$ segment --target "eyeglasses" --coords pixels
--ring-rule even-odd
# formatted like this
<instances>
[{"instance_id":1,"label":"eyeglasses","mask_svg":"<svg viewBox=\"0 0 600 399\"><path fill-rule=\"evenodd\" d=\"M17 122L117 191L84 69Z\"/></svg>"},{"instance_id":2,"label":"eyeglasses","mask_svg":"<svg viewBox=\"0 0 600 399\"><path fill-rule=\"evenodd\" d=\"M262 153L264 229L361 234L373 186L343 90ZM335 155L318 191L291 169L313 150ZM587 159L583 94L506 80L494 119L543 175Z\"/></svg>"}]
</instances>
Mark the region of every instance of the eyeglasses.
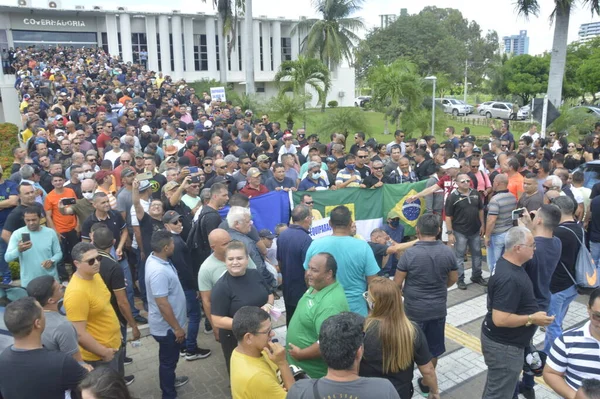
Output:
<instances>
[{"instance_id":1,"label":"eyeglasses","mask_svg":"<svg viewBox=\"0 0 600 399\"><path fill-rule=\"evenodd\" d=\"M242 162L242 164L247 165L251 164L253 162L247 161L249 162Z\"/></svg>"},{"instance_id":2,"label":"eyeglasses","mask_svg":"<svg viewBox=\"0 0 600 399\"><path fill-rule=\"evenodd\" d=\"M382 167L373 167L373 170L381 170L384 168Z\"/></svg>"},{"instance_id":3,"label":"eyeglasses","mask_svg":"<svg viewBox=\"0 0 600 399\"><path fill-rule=\"evenodd\" d=\"M132 161L130 160L122 160L119 162L124 163L129 163Z\"/></svg>"},{"instance_id":4,"label":"eyeglasses","mask_svg":"<svg viewBox=\"0 0 600 399\"><path fill-rule=\"evenodd\" d=\"M261 334L270 335L273 329L272 328L271 326L267 331L262 331L264 332L259 331L255 332L254 335L259 334Z\"/></svg>"},{"instance_id":5,"label":"eyeglasses","mask_svg":"<svg viewBox=\"0 0 600 399\"><path fill-rule=\"evenodd\" d=\"M508 145L506 144L502 144L501 147L508 147Z\"/></svg>"},{"instance_id":6,"label":"eyeglasses","mask_svg":"<svg viewBox=\"0 0 600 399\"><path fill-rule=\"evenodd\" d=\"M102 257L103 256L99 255L95 257L87 260L82 260L82 263L87 263L89 266L93 266L96 262L100 263L102 259Z\"/></svg>"},{"instance_id":7,"label":"eyeglasses","mask_svg":"<svg viewBox=\"0 0 600 399\"><path fill-rule=\"evenodd\" d=\"M469 179L466 179L459 181L459 183L469 183L472 181Z\"/></svg>"},{"instance_id":8,"label":"eyeglasses","mask_svg":"<svg viewBox=\"0 0 600 399\"><path fill-rule=\"evenodd\" d=\"M536 245L534 241L534 243L530 245L524 244L522 244L519 246L528 247L534 250L536 249Z\"/></svg>"},{"instance_id":9,"label":"eyeglasses","mask_svg":"<svg viewBox=\"0 0 600 399\"><path fill-rule=\"evenodd\" d=\"M480 166L478 165L472 165L469 167L473 168L477 168Z\"/></svg>"}]
</instances>

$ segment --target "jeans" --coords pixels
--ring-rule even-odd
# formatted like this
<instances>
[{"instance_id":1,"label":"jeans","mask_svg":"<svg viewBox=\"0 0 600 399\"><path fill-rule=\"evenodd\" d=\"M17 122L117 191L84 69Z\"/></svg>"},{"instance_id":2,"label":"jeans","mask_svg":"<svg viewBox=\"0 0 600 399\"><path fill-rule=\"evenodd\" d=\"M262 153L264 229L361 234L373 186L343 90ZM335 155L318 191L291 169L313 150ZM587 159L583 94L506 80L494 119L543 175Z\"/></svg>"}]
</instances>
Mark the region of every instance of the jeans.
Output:
<instances>
[{"instance_id":1,"label":"jeans","mask_svg":"<svg viewBox=\"0 0 600 399\"><path fill-rule=\"evenodd\" d=\"M193 290L184 290L187 306L188 326L186 338L186 342L185 347L188 352L194 352L197 348L197 338L199 330L200 320L201 316L200 309L200 304L197 298L197 292Z\"/></svg>"},{"instance_id":2,"label":"jeans","mask_svg":"<svg viewBox=\"0 0 600 399\"><path fill-rule=\"evenodd\" d=\"M544 352L548 354L553 343L556 338L562 335L562 324L570 304L578 295L576 287L574 285L564 290L551 295L549 307L547 312L548 316L555 316L554 321L546 328L544 348Z\"/></svg>"},{"instance_id":3,"label":"jeans","mask_svg":"<svg viewBox=\"0 0 600 399\"><path fill-rule=\"evenodd\" d=\"M598 263L600 260L600 242L596 242L590 241L590 250L592 258L596 267L598 267Z\"/></svg>"},{"instance_id":4,"label":"jeans","mask_svg":"<svg viewBox=\"0 0 600 399\"><path fill-rule=\"evenodd\" d=\"M126 356L126 352L127 334L127 323L122 323L119 319L121 333L122 337L122 346L123 358L127 357Z\"/></svg>"},{"instance_id":5,"label":"jeans","mask_svg":"<svg viewBox=\"0 0 600 399\"><path fill-rule=\"evenodd\" d=\"M148 305L146 293L145 278L145 263L146 259L141 259L141 253L139 248L132 248L132 251L135 257L135 262L137 266L137 279L139 291L143 302L144 309L148 312Z\"/></svg>"},{"instance_id":6,"label":"jeans","mask_svg":"<svg viewBox=\"0 0 600 399\"><path fill-rule=\"evenodd\" d=\"M468 236L454 230L454 234L456 241L454 246L455 254L457 258L458 274L458 280L464 280L464 256L468 245L471 251L472 257L472 274L471 278L481 277L482 273L482 268L481 238L478 232Z\"/></svg>"},{"instance_id":7,"label":"jeans","mask_svg":"<svg viewBox=\"0 0 600 399\"><path fill-rule=\"evenodd\" d=\"M175 380L176 376L175 372L179 358L181 345L176 342L174 333L169 329L166 336L153 336L155 340L159 343L159 381L163 399L173 399L177 397L175 386Z\"/></svg>"},{"instance_id":8,"label":"jeans","mask_svg":"<svg viewBox=\"0 0 600 399\"><path fill-rule=\"evenodd\" d=\"M11 277L11 273L8 264L5 260L4 258L7 248L7 244L4 240L0 239L0 279L6 278L10 278Z\"/></svg>"},{"instance_id":9,"label":"jeans","mask_svg":"<svg viewBox=\"0 0 600 399\"><path fill-rule=\"evenodd\" d=\"M484 360L488 368L488 372L485 386L482 398L489 399L507 399L512 398L523 367L524 349L514 346L501 344L492 340L482 333L481 336L481 343Z\"/></svg>"},{"instance_id":10,"label":"jeans","mask_svg":"<svg viewBox=\"0 0 600 399\"><path fill-rule=\"evenodd\" d=\"M109 362L105 362L101 360L96 361L92 361L86 362L95 368L100 367L107 367L113 370L118 372L123 378L124 374L124 352L122 347L114 355L113 359Z\"/></svg>"},{"instance_id":11,"label":"jeans","mask_svg":"<svg viewBox=\"0 0 600 399\"><path fill-rule=\"evenodd\" d=\"M505 245L505 239L507 232L497 234L492 234L490 238L490 243L487 249L487 261L489 270L491 275L493 275L496 263L503 253Z\"/></svg>"}]
</instances>

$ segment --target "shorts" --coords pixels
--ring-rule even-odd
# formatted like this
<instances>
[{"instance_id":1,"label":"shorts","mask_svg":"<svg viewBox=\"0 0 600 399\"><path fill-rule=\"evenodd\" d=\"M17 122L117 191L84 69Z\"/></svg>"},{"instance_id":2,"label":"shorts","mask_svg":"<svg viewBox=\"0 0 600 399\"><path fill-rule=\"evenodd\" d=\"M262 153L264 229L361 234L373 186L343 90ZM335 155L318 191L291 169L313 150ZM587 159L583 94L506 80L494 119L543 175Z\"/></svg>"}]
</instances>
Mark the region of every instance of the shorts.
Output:
<instances>
[{"instance_id":1,"label":"shorts","mask_svg":"<svg viewBox=\"0 0 600 399\"><path fill-rule=\"evenodd\" d=\"M446 351L445 344L445 322L446 318L423 321L417 321L416 323L422 330L427 340L429 350L432 356L436 358L442 355Z\"/></svg>"}]
</instances>

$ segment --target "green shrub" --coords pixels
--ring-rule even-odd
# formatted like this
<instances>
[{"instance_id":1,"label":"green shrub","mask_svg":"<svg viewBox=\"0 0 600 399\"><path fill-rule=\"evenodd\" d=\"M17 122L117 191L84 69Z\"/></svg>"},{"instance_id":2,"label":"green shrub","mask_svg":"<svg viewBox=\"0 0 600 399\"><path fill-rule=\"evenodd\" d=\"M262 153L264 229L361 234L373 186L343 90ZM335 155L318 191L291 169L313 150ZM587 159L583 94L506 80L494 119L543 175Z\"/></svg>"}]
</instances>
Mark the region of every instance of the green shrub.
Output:
<instances>
[{"instance_id":1,"label":"green shrub","mask_svg":"<svg viewBox=\"0 0 600 399\"><path fill-rule=\"evenodd\" d=\"M18 128L16 125L9 123L0 123L0 143L3 143L0 146L0 164L6 171L7 167L9 170L13 160L12 152L12 148L19 146L18 135Z\"/></svg>"},{"instance_id":2,"label":"green shrub","mask_svg":"<svg viewBox=\"0 0 600 399\"><path fill-rule=\"evenodd\" d=\"M9 269L11 273L11 278L14 280L19 280L20 278L20 266L18 261L11 261L13 262L9 262Z\"/></svg>"},{"instance_id":3,"label":"green shrub","mask_svg":"<svg viewBox=\"0 0 600 399\"><path fill-rule=\"evenodd\" d=\"M327 106L331 108L335 108L338 107L338 102L336 100L332 100L327 103Z\"/></svg>"}]
</instances>

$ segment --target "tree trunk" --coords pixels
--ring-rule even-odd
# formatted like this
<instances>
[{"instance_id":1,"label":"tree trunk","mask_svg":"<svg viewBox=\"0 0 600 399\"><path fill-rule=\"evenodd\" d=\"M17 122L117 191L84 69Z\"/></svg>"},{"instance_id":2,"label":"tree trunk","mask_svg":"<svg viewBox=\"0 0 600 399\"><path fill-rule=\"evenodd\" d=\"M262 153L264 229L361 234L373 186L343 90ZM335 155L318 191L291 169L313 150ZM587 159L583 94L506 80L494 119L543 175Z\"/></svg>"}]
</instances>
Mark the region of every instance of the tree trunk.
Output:
<instances>
[{"instance_id":1,"label":"tree trunk","mask_svg":"<svg viewBox=\"0 0 600 399\"><path fill-rule=\"evenodd\" d=\"M562 88L566 63L567 43L570 14L570 7L561 7L557 5L554 22L555 26L552 49L549 73L548 88L547 94L549 99L556 108L560 107L562 98Z\"/></svg>"},{"instance_id":2,"label":"tree trunk","mask_svg":"<svg viewBox=\"0 0 600 399\"><path fill-rule=\"evenodd\" d=\"M245 0L245 28L246 42L244 58L245 58L246 94L249 95L253 95L256 93L254 72L254 60L253 25L252 4L252 0Z\"/></svg>"},{"instance_id":3,"label":"tree trunk","mask_svg":"<svg viewBox=\"0 0 600 399\"><path fill-rule=\"evenodd\" d=\"M227 51L227 38L224 32L224 21L222 15L218 14L217 24L218 28L219 46L219 70L220 82L225 86L227 83L228 58Z\"/></svg>"}]
</instances>

